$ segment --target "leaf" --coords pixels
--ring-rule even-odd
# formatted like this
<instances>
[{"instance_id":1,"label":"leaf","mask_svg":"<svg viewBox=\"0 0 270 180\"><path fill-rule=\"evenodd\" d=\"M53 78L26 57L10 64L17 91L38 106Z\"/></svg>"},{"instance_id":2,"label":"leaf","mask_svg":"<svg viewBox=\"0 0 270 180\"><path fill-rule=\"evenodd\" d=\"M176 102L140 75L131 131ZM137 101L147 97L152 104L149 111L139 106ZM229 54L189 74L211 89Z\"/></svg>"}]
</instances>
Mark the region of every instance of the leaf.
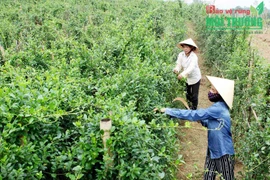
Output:
<instances>
[{"instance_id":1,"label":"leaf","mask_svg":"<svg viewBox=\"0 0 270 180\"><path fill-rule=\"evenodd\" d=\"M67 173L66 177L67 176L69 178L71 179L69 180L75 180L76 179L75 175L71 174L72 173Z\"/></svg>"},{"instance_id":2,"label":"leaf","mask_svg":"<svg viewBox=\"0 0 270 180\"><path fill-rule=\"evenodd\" d=\"M159 159L161 159L157 156L156 156L152 158L154 161L159 162Z\"/></svg>"},{"instance_id":3,"label":"leaf","mask_svg":"<svg viewBox=\"0 0 270 180\"><path fill-rule=\"evenodd\" d=\"M257 11L251 4L250 9L252 17L253 16L257 16Z\"/></svg>"},{"instance_id":4,"label":"leaf","mask_svg":"<svg viewBox=\"0 0 270 180\"><path fill-rule=\"evenodd\" d=\"M258 10L258 15L261 15L263 13L264 9L264 2L262 1L256 8L257 12Z\"/></svg>"},{"instance_id":5,"label":"leaf","mask_svg":"<svg viewBox=\"0 0 270 180\"><path fill-rule=\"evenodd\" d=\"M186 123L185 121L185 127L187 128L191 128L192 126L191 127L191 122L187 121Z\"/></svg>"},{"instance_id":6,"label":"leaf","mask_svg":"<svg viewBox=\"0 0 270 180\"><path fill-rule=\"evenodd\" d=\"M78 166L75 167L71 170L76 171L81 171L82 169L82 167L78 165Z\"/></svg>"},{"instance_id":7,"label":"leaf","mask_svg":"<svg viewBox=\"0 0 270 180\"><path fill-rule=\"evenodd\" d=\"M159 173L158 174L161 179L165 177L165 173L163 172Z\"/></svg>"}]
</instances>

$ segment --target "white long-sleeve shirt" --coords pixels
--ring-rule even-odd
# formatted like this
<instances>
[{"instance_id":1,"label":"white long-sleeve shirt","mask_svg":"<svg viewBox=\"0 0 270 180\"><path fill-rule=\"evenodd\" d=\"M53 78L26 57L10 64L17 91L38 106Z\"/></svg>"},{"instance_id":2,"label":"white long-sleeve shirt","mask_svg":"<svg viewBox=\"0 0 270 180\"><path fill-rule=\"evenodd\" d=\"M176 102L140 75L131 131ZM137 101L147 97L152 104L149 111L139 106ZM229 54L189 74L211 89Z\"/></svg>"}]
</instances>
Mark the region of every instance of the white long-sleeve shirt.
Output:
<instances>
[{"instance_id":1,"label":"white long-sleeve shirt","mask_svg":"<svg viewBox=\"0 0 270 180\"><path fill-rule=\"evenodd\" d=\"M192 51L188 57L187 57L184 52L180 52L182 53L179 53L176 63L176 67L173 69L176 70L178 73L183 67L183 72L180 74L184 77L187 77L187 81L188 85L192 85L198 82L201 78L201 73L198 64L198 59L197 55L193 52Z\"/></svg>"}]
</instances>

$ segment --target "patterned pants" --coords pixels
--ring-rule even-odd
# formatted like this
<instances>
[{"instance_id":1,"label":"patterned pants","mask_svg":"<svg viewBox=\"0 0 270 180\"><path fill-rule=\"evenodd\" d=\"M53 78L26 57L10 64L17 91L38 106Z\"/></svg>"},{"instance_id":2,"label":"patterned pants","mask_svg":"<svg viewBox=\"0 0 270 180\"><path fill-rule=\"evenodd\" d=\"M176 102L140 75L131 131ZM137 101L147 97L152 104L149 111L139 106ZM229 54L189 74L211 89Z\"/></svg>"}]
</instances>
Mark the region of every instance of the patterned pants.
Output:
<instances>
[{"instance_id":1,"label":"patterned pants","mask_svg":"<svg viewBox=\"0 0 270 180\"><path fill-rule=\"evenodd\" d=\"M205 163L205 169L204 180L215 180L216 176L219 177L220 177L221 180L233 180L234 178L234 157L230 155L225 155L217 159L210 159L210 157L211 156L207 155Z\"/></svg>"}]
</instances>

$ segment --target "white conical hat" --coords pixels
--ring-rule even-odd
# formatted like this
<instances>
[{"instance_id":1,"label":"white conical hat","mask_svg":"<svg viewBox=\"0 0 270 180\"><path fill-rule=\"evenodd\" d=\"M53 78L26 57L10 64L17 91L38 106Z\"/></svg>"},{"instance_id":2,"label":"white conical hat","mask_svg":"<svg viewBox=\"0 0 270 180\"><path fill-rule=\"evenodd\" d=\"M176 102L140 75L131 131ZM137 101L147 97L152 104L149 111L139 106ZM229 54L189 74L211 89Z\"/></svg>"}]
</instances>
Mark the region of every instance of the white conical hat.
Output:
<instances>
[{"instance_id":1,"label":"white conical hat","mask_svg":"<svg viewBox=\"0 0 270 180\"><path fill-rule=\"evenodd\" d=\"M210 82L215 88L221 96L225 102L229 107L231 110L232 108L234 92L234 81L232 80L221 78L210 76L206 76Z\"/></svg>"},{"instance_id":2,"label":"white conical hat","mask_svg":"<svg viewBox=\"0 0 270 180\"><path fill-rule=\"evenodd\" d=\"M185 44L190 45L196 48L197 50L198 48L194 41L190 38L188 39L187 39L178 43L177 45L180 49L181 48L183 47L180 45Z\"/></svg>"}]
</instances>

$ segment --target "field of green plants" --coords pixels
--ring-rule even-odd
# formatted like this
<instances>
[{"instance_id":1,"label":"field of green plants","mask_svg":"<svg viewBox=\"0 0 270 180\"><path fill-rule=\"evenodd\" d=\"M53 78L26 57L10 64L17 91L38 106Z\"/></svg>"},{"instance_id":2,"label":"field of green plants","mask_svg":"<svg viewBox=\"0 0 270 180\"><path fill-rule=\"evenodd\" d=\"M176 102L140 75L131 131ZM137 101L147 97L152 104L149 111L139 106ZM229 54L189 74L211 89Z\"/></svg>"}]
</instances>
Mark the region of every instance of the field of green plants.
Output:
<instances>
[{"instance_id":1,"label":"field of green plants","mask_svg":"<svg viewBox=\"0 0 270 180\"><path fill-rule=\"evenodd\" d=\"M244 163L246 179L263 179L269 177L270 151L269 104L270 68L260 62L260 58L249 46L246 32L210 32L205 30L205 7L201 4L185 5L181 1L141 0L136 1L124 0L102 1L86 0L1 0L0 5L0 118L0 162L1 168L0 179L121 179L176 179L179 164L184 164L179 147L182 143L178 141L177 122L153 112L154 107L177 106L170 101L177 96L183 96L184 90L183 82L178 81L172 71L179 50L175 46L177 42L187 37L186 30L186 21L193 21L207 64L212 67L212 75L221 76L236 80L234 107L232 112L233 120L233 128L237 157ZM110 151L103 146L101 137L103 133L99 127L100 120L109 117L112 121L111 137L107 143ZM188 14L192 9L193 15Z\"/></svg>"},{"instance_id":2,"label":"field of green plants","mask_svg":"<svg viewBox=\"0 0 270 180\"><path fill-rule=\"evenodd\" d=\"M231 113L232 117L233 133L236 151L236 157L243 162L245 169L245 179L270 179L270 172L270 110L270 65L263 61L258 52L250 47L250 41L247 34L254 32L233 30L231 31L210 31L205 29L205 7L200 4L194 4L188 8L190 8L194 11L197 18L191 18L196 26L196 31L204 53L205 62L211 69L212 75L235 80L235 88L233 109Z\"/></svg>"}]
</instances>

